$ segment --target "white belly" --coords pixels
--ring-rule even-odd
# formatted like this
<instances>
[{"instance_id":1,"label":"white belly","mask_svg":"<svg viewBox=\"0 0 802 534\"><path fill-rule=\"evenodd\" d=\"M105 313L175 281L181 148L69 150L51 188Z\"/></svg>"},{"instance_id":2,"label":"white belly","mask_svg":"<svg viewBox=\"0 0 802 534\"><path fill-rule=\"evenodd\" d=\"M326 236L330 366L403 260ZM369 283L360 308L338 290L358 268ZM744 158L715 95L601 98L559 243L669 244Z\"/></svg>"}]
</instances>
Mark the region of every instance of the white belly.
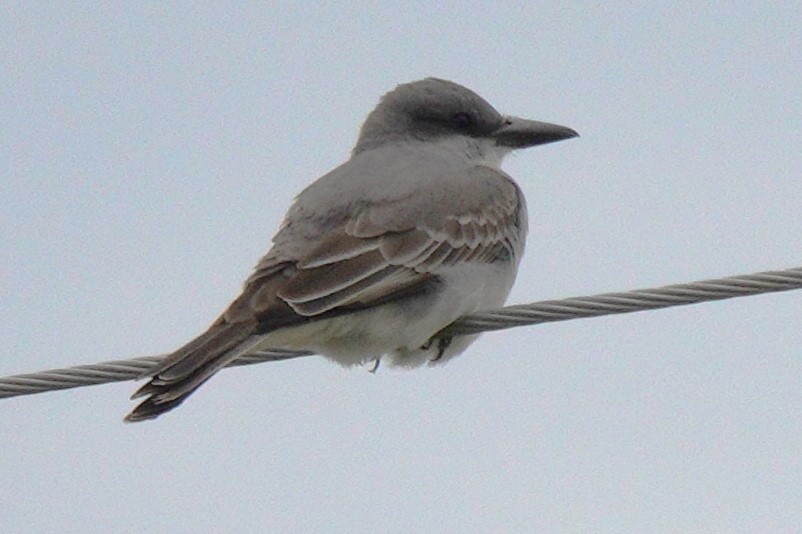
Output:
<instances>
[{"instance_id":1,"label":"white belly","mask_svg":"<svg viewBox=\"0 0 802 534\"><path fill-rule=\"evenodd\" d=\"M454 339L439 359L435 360L438 348L420 349L434 334L460 317L478 311L498 308L505 302L515 278L516 263L504 263L463 265L442 276L442 283L437 292L420 297L415 297L385 304L369 309L308 323L304 325L278 329L263 336L258 345L258 350L273 348L314 351L343 366L362 364L379 359L391 365L409 368L416 367L428 362L441 363L464 351L478 336L464 336Z\"/></svg>"}]
</instances>

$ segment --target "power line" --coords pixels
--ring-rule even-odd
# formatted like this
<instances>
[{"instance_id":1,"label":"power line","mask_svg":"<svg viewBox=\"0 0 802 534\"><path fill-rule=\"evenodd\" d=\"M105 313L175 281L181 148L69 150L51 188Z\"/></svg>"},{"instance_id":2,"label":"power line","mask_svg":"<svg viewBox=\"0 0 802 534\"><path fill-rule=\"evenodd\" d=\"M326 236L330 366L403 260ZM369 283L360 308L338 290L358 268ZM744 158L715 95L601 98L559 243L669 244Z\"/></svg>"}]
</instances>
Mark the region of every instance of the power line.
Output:
<instances>
[{"instance_id":1,"label":"power line","mask_svg":"<svg viewBox=\"0 0 802 534\"><path fill-rule=\"evenodd\" d=\"M635 312L759 294L784 291L802 288L802 267L785 270L766 272L666 286L656 288L547 301L507 307L462 318L440 332L445 335L464 335L556 321ZM165 356L151 356L93 364L0 378L0 399L49 391L137 379ZM270 361L277 361L312 355L312 353L283 350L270 350L247 355L236 360L230 366L246 365Z\"/></svg>"}]
</instances>

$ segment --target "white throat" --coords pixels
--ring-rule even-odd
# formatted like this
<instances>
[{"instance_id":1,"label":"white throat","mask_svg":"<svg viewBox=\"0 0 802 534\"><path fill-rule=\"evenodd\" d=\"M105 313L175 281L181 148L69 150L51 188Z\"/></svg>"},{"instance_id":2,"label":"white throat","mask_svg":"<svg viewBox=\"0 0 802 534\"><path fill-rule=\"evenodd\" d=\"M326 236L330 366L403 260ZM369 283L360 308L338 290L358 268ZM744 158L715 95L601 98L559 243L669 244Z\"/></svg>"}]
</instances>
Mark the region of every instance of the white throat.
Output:
<instances>
[{"instance_id":1,"label":"white throat","mask_svg":"<svg viewBox=\"0 0 802 534\"><path fill-rule=\"evenodd\" d=\"M478 164L500 170L502 162L505 156L511 152L511 148L497 145L494 139L482 138L476 138L468 136L456 135L451 135L437 141L429 142L433 145L458 154L464 156Z\"/></svg>"}]
</instances>

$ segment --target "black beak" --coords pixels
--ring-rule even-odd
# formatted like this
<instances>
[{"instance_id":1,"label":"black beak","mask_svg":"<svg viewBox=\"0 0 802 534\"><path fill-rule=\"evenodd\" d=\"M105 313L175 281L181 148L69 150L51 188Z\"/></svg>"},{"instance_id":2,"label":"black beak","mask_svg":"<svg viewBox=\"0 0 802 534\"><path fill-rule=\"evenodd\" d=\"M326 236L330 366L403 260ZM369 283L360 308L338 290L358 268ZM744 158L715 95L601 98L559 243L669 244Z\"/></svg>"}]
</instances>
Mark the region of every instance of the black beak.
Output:
<instances>
[{"instance_id":1,"label":"black beak","mask_svg":"<svg viewBox=\"0 0 802 534\"><path fill-rule=\"evenodd\" d=\"M576 131L564 126L543 122L529 120L508 116L501 127L493 133L498 145L518 149L559 141L579 136Z\"/></svg>"}]
</instances>

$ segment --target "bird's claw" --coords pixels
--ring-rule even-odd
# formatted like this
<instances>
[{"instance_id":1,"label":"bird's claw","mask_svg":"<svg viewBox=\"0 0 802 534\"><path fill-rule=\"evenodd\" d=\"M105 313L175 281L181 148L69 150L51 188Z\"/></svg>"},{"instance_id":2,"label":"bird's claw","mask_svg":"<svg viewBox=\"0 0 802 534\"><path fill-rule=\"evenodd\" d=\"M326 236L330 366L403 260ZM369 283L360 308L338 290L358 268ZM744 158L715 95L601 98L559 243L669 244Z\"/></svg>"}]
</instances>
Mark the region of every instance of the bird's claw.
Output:
<instances>
[{"instance_id":1,"label":"bird's claw","mask_svg":"<svg viewBox=\"0 0 802 534\"><path fill-rule=\"evenodd\" d=\"M435 356L430 359L430 362L435 362L439 360L443 357L444 353L451 343L454 337L445 337L441 338L433 338L428 341L421 347L424 350L430 350L436 341L436 348L437 352Z\"/></svg>"}]
</instances>

